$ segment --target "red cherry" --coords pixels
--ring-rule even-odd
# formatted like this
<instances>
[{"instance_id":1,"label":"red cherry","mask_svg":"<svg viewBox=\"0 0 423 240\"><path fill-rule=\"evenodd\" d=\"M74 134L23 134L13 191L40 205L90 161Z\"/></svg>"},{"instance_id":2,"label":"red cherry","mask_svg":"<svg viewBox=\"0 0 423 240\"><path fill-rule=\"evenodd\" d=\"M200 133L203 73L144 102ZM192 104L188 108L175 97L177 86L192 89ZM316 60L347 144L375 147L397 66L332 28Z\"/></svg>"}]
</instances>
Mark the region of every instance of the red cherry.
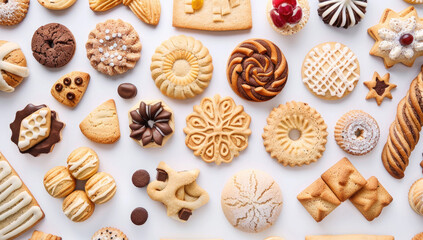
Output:
<instances>
[{"instance_id":1,"label":"red cherry","mask_svg":"<svg viewBox=\"0 0 423 240\"><path fill-rule=\"evenodd\" d=\"M281 3L283 4L279 5L278 10L277 8L279 15L288 16L292 16L294 8L293 9L292 5L285 3Z\"/></svg>"},{"instance_id":2,"label":"red cherry","mask_svg":"<svg viewBox=\"0 0 423 240\"><path fill-rule=\"evenodd\" d=\"M297 6L297 0L284 0L281 2L289 4L294 8Z\"/></svg>"},{"instance_id":3,"label":"red cherry","mask_svg":"<svg viewBox=\"0 0 423 240\"><path fill-rule=\"evenodd\" d=\"M295 8L293 12L292 16L287 19L287 22L291 24L295 24L299 22L302 18L302 11L301 6L300 8L299 6Z\"/></svg>"},{"instance_id":4,"label":"red cherry","mask_svg":"<svg viewBox=\"0 0 423 240\"><path fill-rule=\"evenodd\" d=\"M414 39L414 37L410 34L405 34L401 36L399 42L400 40L401 45L406 46L411 45Z\"/></svg>"},{"instance_id":5,"label":"red cherry","mask_svg":"<svg viewBox=\"0 0 423 240\"><path fill-rule=\"evenodd\" d=\"M272 0L272 4L274 8L278 8L280 4L281 5L285 0Z\"/></svg>"},{"instance_id":6,"label":"red cherry","mask_svg":"<svg viewBox=\"0 0 423 240\"><path fill-rule=\"evenodd\" d=\"M277 28L281 28L285 26L286 22L284 18L280 16L276 9L272 9L270 12L270 15L273 22Z\"/></svg>"}]
</instances>

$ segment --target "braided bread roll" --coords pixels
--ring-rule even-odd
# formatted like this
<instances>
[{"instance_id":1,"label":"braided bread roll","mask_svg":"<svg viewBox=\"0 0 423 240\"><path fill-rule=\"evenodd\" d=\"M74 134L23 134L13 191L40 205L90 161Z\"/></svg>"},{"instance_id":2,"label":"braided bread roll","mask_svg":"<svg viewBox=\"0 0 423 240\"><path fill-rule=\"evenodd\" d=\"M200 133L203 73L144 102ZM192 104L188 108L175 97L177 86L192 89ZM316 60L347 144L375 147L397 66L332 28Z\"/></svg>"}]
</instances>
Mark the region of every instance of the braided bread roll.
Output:
<instances>
[{"instance_id":1,"label":"braided bread roll","mask_svg":"<svg viewBox=\"0 0 423 240\"><path fill-rule=\"evenodd\" d=\"M423 67L422 72L412 81L410 88L405 98L402 99L398 105L397 110L397 114L395 120L390 126L388 138L382 153L382 161L386 169L390 174L392 176L399 179L404 177L404 172L409 163L409 157L418 142L423 122Z\"/></svg>"},{"instance_id":2,"label":"braided bread roll","mask_svg":"<svg viewBox=\"0 0 423 240\"><path fill-rule=\"evenodd\" d=\"M270 100L282 91L286 83L288 75L288 65L285 57L278 47L271 41L263 39L250 39L243 42L234 49L228 61L227 68L227 78L234 92L238 95L246 100L260 102Z\"/></svg>"}]
</instances>

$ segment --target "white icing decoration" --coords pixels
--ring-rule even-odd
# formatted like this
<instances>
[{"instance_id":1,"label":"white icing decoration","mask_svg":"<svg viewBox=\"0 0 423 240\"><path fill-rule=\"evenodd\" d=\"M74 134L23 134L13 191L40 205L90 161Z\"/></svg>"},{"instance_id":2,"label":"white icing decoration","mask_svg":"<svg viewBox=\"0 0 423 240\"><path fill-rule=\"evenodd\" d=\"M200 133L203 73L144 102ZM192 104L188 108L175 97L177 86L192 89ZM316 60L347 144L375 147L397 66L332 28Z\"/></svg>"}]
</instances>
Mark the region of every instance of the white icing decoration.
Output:
<instances>
[{"instance_id":1,"label":"white icing decoration","mask_svg":"<svg viewBox=\"0 0 423 240\"><path fill-rule=\"evenodd\" d=\"M107 195L116 187L116 185L113 179L108 176L107 176L103 178L91 187L92 188L88 190L87 194L92 201L94 202L105 197ZM100 192L93 198L94 195L102 188L110 184L110 187L105 190Z\"/></svg>"},{"instance_id":2,"label":"white icing decoration","mask_svg":"<svg viewBox=\"0 0 423 240\"><path fill-rule=\"evenodd\" d=\"M102 39L99 40L100 43L104 43L104 40Z\"/></svg>"},{"instance_id":3,"label":"white icing decoration","mask_svg":"<svg viewBox=\"0 0 423 240\"><path fill-rule=\"evenodd\" d=\"M118 63L113 62L113 58L117 57L119 54L118 52L114 53L112 53L112 51L116 51L120 48L122 49L121 50L125 51L129 48L125 45L122 45L122 47L120 47L121 39L117 39L122 37L122 33L111 33L110 30L106 28L105 33L107 34L111 34L111 37L110 35L106 35L103 39L99 39L99 41L102 45L98 49L98 53L103 54L100 58L100 61L105 63L103 64L113 67L116 65L120 65L119 61ZM124 58L118 58L118 61L122 60ZM110 41L110 44L107 43L107 41Z\"/></svg>"},{"instance_id":4,"label":"white icing decoration","mask_svg":"<svg viewBox=\"0 0 423 240\"><path fill-rule=\"evenodd\" d=\"M359 67L356 55L346 46L342 47L341 44L337 43L332 48L329 43L320 48L314 48L308 55L304 63L305 70L303 82L318 95L325 96L327 92L332 96L342 97L346 91L352 91L355 86L355 82L359 80L359 75L355 72ZM325 65L330 66L325 68Z\"/></svg>"},{"instance_id":5,"label":"white icing decoration","mask_svg":"<svg viewBox=\"0 0 423 240\"><path fill-rule=\"evenodd\" d=\"M105 31L106 34L110 33L110 31L111 30L107 29Z\"/></svg>"},{"instance_id":6,"label":"white icing decoration","mask_svg":"<svg viewBox=\"0 0 423 240\"><path fill-rule=\"evenodd\" d=\"M114 39L116 37L116 33L113 33L112 36Z\"/></svg>"},{"instance_id":7,"label":"white icing decoration","mask_svg":"<svg viewBox=\"0 0 423 240\"><path fill-rule=\"evenodd\" d=\"M326 8L327 6L331 6L322 13L322 18L326 18L329 14L334 13L329 23L330 25L334 25L337 20L341 17L342 21L340 27L345 27L347 23L347 19L351 19L350 25L347 27L351 27L357 24L360 19L364 18L365 14L358 6L366 8L368 3L363 1L349 0L329 0L325 1L319 3L319 8ZM358 21L354 15L357 14L360 18Z\"/></svg>"},{"instance_id":8,"label":"white icing decoration","mask_svg":"<svg viewBox=\"0 0 423 240\"><path fill-rule=\"evenodd\" d=\"M110 36L106 36L105 38L106 40L110 40Z\"/></svg>"},{"instance_id":9,"label":"white icing decoration","mask_svg":"<svg viewBox=\"0 0 423 240\"><path fill-rule=\"evenodd\" d=\"M104 51L103 48L99 48L99 52L102 53Z\"/></svg>"},{"instance_id":10,"label":"white icing decoration","mask_svg":"<svg viewBox=\"0 0 423 240\"><path fill-rule=\"evenodd\" d=\"M122 56L120 55L116 58L119 60L123 59L122 58Z\"/></svg>"},{"instance_id":11,"label":"white icing decoration","mask_svg":"<svg viewBox=\"0 0 423 240\"><path fill-rule=\"evenodd\" d=\"M110 45L109 50L113 50L114 48L115 47L111 46Z\"/></svg>"},{"instance_id":12,"label":"white icing decoration","mask_svg":"<svg viewBox=\"0 0 423 240\"><path fill-rule=\"evenodd\" d=\"M17 235L26 230L33 225L40 219L44 216L39 206L32 206L29 210L25 212L16 219L4 228L0 230L0 239L9 239Z\"/></svg>"},{"instance_id":13,"label":"white icing decoration","mask_svg":"<svg viewBox=\"0 0 423 240\"><path fill-rule=\"evenodd\" d=\"M78 160L76 161L72 161L74 160L68 162L69 169L74 177L79 178L80 174L86 170L86 169L91 168L96 166L98 162L98 160L94 155L89 152L88 151L85 155Z\"/></svg>"},{"instance_id":14,"label":"white icing decoration","mask_svg":"<svg viewBox=\"0 0 423 240\"><path fill-rule=\"evenodd\" d=\"M123 44L122 49L126 51L127 50L127 46L125 44L124 46Z\"/></svg>"},{"instance_id":15,"label":"white icing decoration","mask_svg":"<svg viewBox=\"0 0 423 240\"><path fill-rule=\"evenodd\" d=\"M110 65L109 66L113 67L114 65L114 63L112 62L108 64Z\"/></svg>"},{"instance_id":16,"label":"white icing decoration","mask_svg":"<svg viewBox=\"0 0 423 240\"><path fill-rule=\"evenodd\" d=\"M415 56L415 52L423 51L423 31L422 26L419 26L415 17L413 16L403 20L398 18L394 18L390 19L388 28L382 28L378 30L378 35L382 40L379 44L379 49L382 51L389 51L389 58L395 60L403 56L407 59L411 59ZM400 43L400 37L406 34L409 34L413 36L414 40L410 45L404 46Z\"/></svg>"},{"instance_id":17,"label":"white icing decoration","mask_svg":"<svg viewBox=\"0 0 423 240\"><path fill-rule=\"evenodd\" d=\"M80 216L89 206L89 204L85 202L82 198L77 198L65 209L64 210L64 214L70 218L72 220L73 220ZM80 208L72 215L71 216L72 211L73 211L78 208Z\"/></svg>"},{"instance_id":18,"label":"white icing decoration","mask_svg":"<svg viewBox=\"0 0 423 240\"><path fill-rule=\"evenodd\" d=\"M56 190L57 187L62 183L66 181L72 181L72 180L69 175L68 175L63 172L59 172L61 173L55 176L55 177L45 184L45 186L48 192L54 194Z\"/></svg>"},{"instance_id":19,"label":"white icing decoration","mask_svg":"<svg viewBox=\"0 0 423 240\"><path fill-rule=\"evenodd\" d=\"M41 109L38 113L34 113L22 120L18 145L19 148L22 149L30 145L30 141L38 139L41 136L46 136L48 129L49 131L49 126L42 127L44 126L41 126L47 123L46 115L50 112L46 109ZM27 132L32 132L31 136L27 136ZM31 126L30 122L34 122L33 126L32 124ZM41 117L41 120L38 120L39 117ZM36 132L35 129L39 129Z\"/></svg>"},{"instance_id":20,"label":"white icing decoration","mask_svg":"<svg viewBox=\"0 0 423 240\"><path fill-rule=\"evenodd\" d=\"M17 44L12 42L8 42L0 46L0 71L2 70L16 75L22 77L26 77L29 75L29 71L27 67L24 67L20 66L7 62L3 60L8 54L15 50L20 49L20 46ZM9 92L13 92L14 88L7 84L7 83L4 79L1 73L0 74L0 90L2 91Z\"/></svg>"}]
</instances>

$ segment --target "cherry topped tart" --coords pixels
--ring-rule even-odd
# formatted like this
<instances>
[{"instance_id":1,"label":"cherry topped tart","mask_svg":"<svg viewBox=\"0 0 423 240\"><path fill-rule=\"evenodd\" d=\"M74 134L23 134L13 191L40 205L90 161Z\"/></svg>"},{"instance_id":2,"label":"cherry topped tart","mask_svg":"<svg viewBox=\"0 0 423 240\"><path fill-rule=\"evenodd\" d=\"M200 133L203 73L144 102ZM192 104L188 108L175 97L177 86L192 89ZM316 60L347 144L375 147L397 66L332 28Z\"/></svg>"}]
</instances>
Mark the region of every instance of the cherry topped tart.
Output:
<instances>
[{"instance_id":1,"label":"cherry topped tart","mask_svg":"<svg viewBox=\"0 0 423 240\"><path fill-rule=\"evenodd\" d=\"M286 26L287 24L294 25L298 24L301 20L303 16L303 11L301 7L298 3L297 0L272 0L273 9L270 10L270 16L274 24L277 28L282 28Z\"/></svg>"}]
</instances>

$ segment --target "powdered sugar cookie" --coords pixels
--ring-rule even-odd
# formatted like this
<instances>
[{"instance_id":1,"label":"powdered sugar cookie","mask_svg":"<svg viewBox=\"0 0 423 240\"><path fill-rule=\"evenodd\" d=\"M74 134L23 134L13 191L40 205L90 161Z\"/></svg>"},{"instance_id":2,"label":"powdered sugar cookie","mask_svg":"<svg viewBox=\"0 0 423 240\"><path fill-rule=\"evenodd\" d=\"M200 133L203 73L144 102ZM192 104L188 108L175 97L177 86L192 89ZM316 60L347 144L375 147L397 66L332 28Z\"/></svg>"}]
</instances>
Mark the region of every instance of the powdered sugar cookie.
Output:
<instances>
[{"instance_id":1,"label":"powdered sugar cookie","mask_svg":"<svg viewBox=\"0 0 423 240\"><path fill-rule=\"evenodd\" d=\"M90 33L86 44L87 56L92 66L98 71L111 76L124 73L129 70L134 68L141 55L140 54L142 47L138 34L132 26L132 25L119 19L117 20L108 20L105 22L97 24L95 29Z\"/></svg>"},{"instance_id":2,"label":"powdered sugar cookie","mask_svg":"<svg viewBox=\"0 0 423 240\"><path fill-rule=\"evenodd\" d=\"M9 1L4 1L0 2L0 25L15 25L21 22L25 17L28 11L29 6L30 2L29 0L7 0Z\"/></svg>"},{"instance_id":3,"label":"powdered sugar cookie","mask_svg":"<svg viewBox=\"0 0 423 240\"><path fill-rule=\"evenodd\" d=\"M355 87L360 77L360 68L358 60L355 54L346 46L340 43L334 42L327 42L316 46L305 57L302 67L302 75L303 81L307 88L317 97L328 100L335 100L343 98L351 92Z\"/></svg>"}]
</instances>

